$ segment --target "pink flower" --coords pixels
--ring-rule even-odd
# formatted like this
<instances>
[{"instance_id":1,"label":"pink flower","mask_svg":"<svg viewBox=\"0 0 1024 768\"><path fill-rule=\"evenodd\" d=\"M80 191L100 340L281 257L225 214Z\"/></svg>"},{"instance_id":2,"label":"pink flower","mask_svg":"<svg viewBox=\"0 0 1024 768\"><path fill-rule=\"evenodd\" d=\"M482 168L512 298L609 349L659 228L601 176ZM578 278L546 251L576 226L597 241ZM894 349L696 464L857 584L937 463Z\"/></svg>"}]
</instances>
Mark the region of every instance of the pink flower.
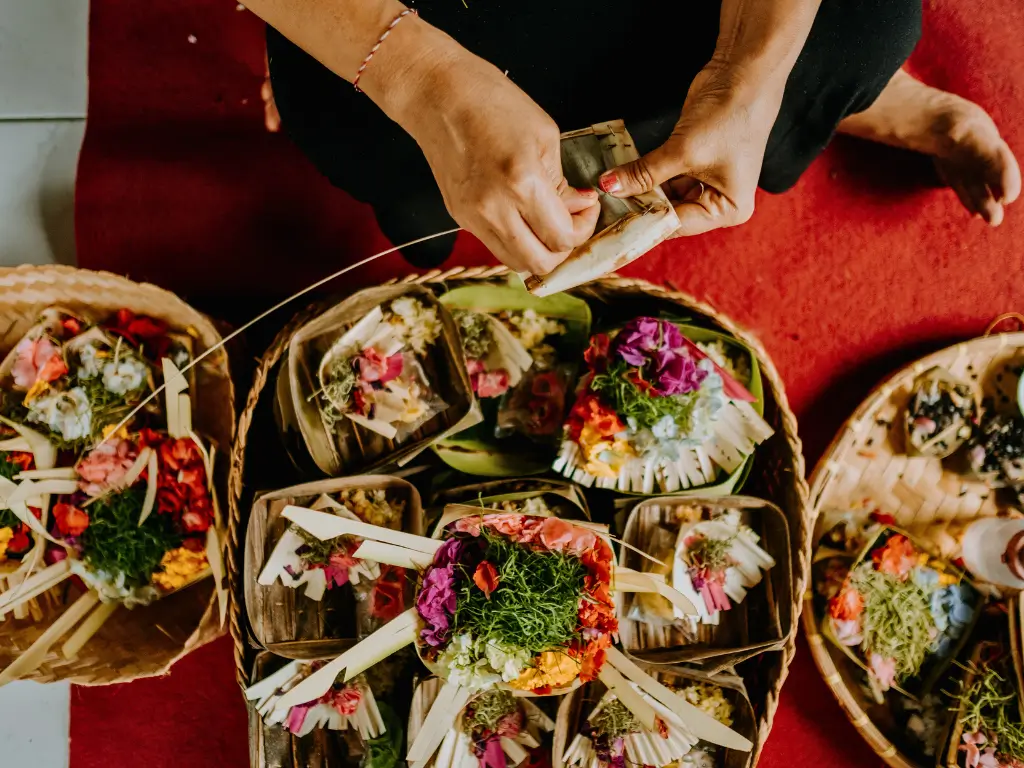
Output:
<instances>
[{"instance_id":1,"label":"pink flower","mask_svg":"<svg viewBox=\"0 0 1024 768\"><path fill-rule=\"evenodd\" d=\"M355 714L362 699L362 694L357 688L347 687L339 691L335 691L329 692L325 698L329 698L329 702L340 715L351 716Z\"/></svg>"},{"instance_id":2,"label":"pink flower","mask_svg":"<svg viewBox=\"0 0 1024 768\"><path fill-rule=\"evenodd\" d=\"M285 724L286 729L293 733L298 733L302 728L306 717L309 711L316 702L293 706L289 711L288 717Z\"/></svg>"},{"instance_id":3,"label":"pink flower","mask_svg":"<svg viewBox=\"0 0 1024 768\"><path fill-rule=\"evenodd\" d=\"M853 647L859 646L863 640L861 623L859 619L840 619L832 618L832 629L837 641L846 646Z\"/></svg>"},{"instance_id":4,"label":"pink flower","mask_svg":"<svg viewBox=\"0 0 1024 768\"><path fill-rule=\"evenodd\" d=\"M987 742L985 735L979 731L974 733L963 733L962 739L965 743L961 745L959 749L966 752L965 768L978 768L981 761L981 752L980 747L985 745Z\"/></svg>"},{"instance_id":5,"label":"pink flower","mask_svg":"<svg viewBox=\"0 0 1024 768\"><path fill-rule=\"evenodd\" d=\"M692 578L694 588L698 590L702 597L709 614L714 614L720 611L726 611L731 609L731 604L724 590L722 585L718 579L694 574ZM699 573L707 573L703 571Z\"/></svg>"},{"instance_id":6,"label":"pink flower","mask_svg":"<svg viewBox=\"0 0 1024 768\"><path fill-rule=\"evenodd\" d=\"M572 537L567 547L571 551L578 553L590 550L595 546L597 539L596 534L592 531L581 526L572 526Z\"/></svg>"},{"instance_id":7,"label":"pink flower","mask_svg":"<svg viewBox=\"0 0 1024 768\"><path fill-rule=\"evenodd\" d=\"M532 544L538 539L541 533L543 525L543 520L539 518L527 518L524 522L521 530L517 538L518 543L523 544Z\"/></svg>"},{"instance_id":8,"label":"pink flower","mask_svg":"<svg viewBox=\"0 0 1024 768\"><path fill-rule=\"evenodd\" d=\"M503 369L493 371L488 371L476 373L471 376L472 384L475 393L481 398L488 398L497 397L505 393L509 387L509 376L507 371Z\"/></svg>"},{"instance_id":9,"label":"pink flower","mask_svg":"<svg viewBox=\"0 0 1024 768\"><path fill-rule=\"evenodd\" d=\"M919 556L913 545L904 535L894 535L881 547L872 552L872 558L878 571L890 574L905 581L918 562Z\"/></svg>"},{"instance_id":10,"label":"pink flower","mask_svg":"<svg viewBox=\"0 0 1024 768\"><path fill-rule=\"evenodd\" d=\"M82 458L76 469L81 479L79 485L80 489L90 496L97 496L120 484L137 457L137 451L130 441L123 439L114 439L99 446Z\"/></svg>"},{"instance_id":11,"label":"pink flower","mask_svg":"<svg viewBox=\"0 0 1024 768\"><path fill-rule=\"evenodd\" d=\"M561 519L560 518L546 518L541 525L540 536L542 542L548 549L560 551L568 547L573 540L573 525Z\"/></svg>"},{"instance_id":12,"label":"pink flower","mask_svg":"<svg viewBox=\"0 0 1024 768\"><path fill-rule=\"evenodd\" d=\"M332 554L327 565L324 567L328 588L335 586L342 586L349 582L350 568L357 564L361 561L351 556L347 551L340 551Z\"/></svg>"},{"instance_id":13,"label":"pink flower","mask_svg":"<svg viewBox=\"0 0 1024 768\"><path fill-rule=\"evenodd\" d=\"M486 739L483 745L482 752L479 756L479 763L482 768L507 768L507 758L501 744L500 737L496 736Z\"/></svg>"},{"instance_id":14,"label":"pink flower","mask_svg":"<svg viewBox=\"0 0 1024 768\"><path fill-rule=\"evenodd\" d=\"M420 593L417 598L417 610L426 625L421 631L421 638L428 644L436 647L445 644L450 628L450 617L454 615L457 603L454 587L454 565L449 564L445 566L433 566L424 577Z\"/></svg>"},{"instance_id":15,"label":"pink flower","mask_svg":"<svg viewBox=\"0 0 1024 768\"><path fill-rule=\"evenodd\" d=\"M483 518L483 524L499 533L512 538L517 538L522 531L524 523L528 518L519 514L510 514L499 514L489 515Z\"/></svg>"},{"instance_id":16,"label":"pink flower","mask_svg":"<svg viewBox=\"0 0 1024 768\"><path fill-rule=\"evenodd\" d=\"M402 372L404 364L402 356L398 353L387 358L373 347L364 349L358 360L360 375L364 381L386 383L398 377Z\"/></svg>"},{"instance_id":17,"label":"pink flower","mask_svg":"<svg viewBox=\"0 0 1024 768\"><path fill-rule=\"evenodd\" d=\"M468 516L455 521L454 525L455 531L466 533L474 537L479 537L482 520L481 516Z\"/></svg>"},{"instance_id":18,"label":"pink flower","mask_svg":"<svg viewBox=\"0 0 1024 768\"><path fill-rule=\"evenodd\" d=\"M681 394L696 391L707 376L707 372L697 367L697 360L684 345L684 338L675 323L648 317L640 317L628 322L616 336L612 345L612 352L630 365L640 369L642 378L656 394L664 396Z\"/></svg>"},{"instance_id":19,"label":"pink flower","mask_svg":"<svg viewBox=\"0 0 1024 768\"><path fill-rule=\"evenodd\" d=\"M888 659L882 658L878 653L872 653L869 658L869 668L872 675L877 681L883 691L887 690L895 684L896 670L896 663L894 659Z\"/></svg>"},{"instance_id":20,"label":"pink flower","mask_svg":"<svg viewBox=\"0 0 1024 768\"><path fill-rule=\"evenodd\" d=\"M48 338L42 337L37 339L24 338L20 341L15 350L17 357L12 369L15 386L21 389L29 389L39 381L51 382L68 372L59 348Z\"/></svg>"},{"instance_id":21,"label":"pink flower","mask_svg":"<svg viewBox=\"0 0 1024 768\"><path fill-rule=\"evenodd\" d=\"M660 349L673 349L681 346L681 335L675 324L650 317L638 317L626 324L615 337L611 347L611 355L617 355L631 365L641 367L645 365L651 352Z\"/></svg>"}]
</instances>

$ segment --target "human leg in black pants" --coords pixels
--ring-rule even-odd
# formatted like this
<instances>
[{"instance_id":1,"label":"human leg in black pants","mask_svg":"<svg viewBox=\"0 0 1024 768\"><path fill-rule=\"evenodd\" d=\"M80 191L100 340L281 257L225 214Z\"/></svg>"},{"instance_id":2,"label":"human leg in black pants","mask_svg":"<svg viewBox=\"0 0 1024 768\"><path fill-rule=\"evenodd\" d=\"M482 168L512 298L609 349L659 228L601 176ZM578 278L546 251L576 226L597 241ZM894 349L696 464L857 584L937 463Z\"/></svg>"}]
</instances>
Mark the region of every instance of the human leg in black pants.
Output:
<instances>
[{"instance_id":1,"label":"human leg in black pants","mask_svg":"<svg viewBox=\"0 0 1024 768\"><path fill-rule=\"evenodd\" d=\"M678 117L689 82L712 56L718 29L718 3L678 4L656 11L650 3L614 4L590 0L516 0L513 8L503 8L502 0L472 3L468 10L452 0L425 0L417 6L427 20L503 70L566 131L619 116L625 119L642 153L664 142ZM454 227L428 165L415 142L363 95L270 29L268 49L273 88L285 130L335 185L373 206L384 235L397 244ZM920 0L824 0L807 42L789 78L780 111L769 138L760 180L762 188L776 193L789 188L827 144L843 119L870 107L911 52L920 34ZM672 88L637 75L635 66L608 66L606 51L626 34L642 42L647 71L670 73ZM455 237L446 237L407 250L406 256L417 266L435 266L447 257Z\"/></svg>"}]
</instances>

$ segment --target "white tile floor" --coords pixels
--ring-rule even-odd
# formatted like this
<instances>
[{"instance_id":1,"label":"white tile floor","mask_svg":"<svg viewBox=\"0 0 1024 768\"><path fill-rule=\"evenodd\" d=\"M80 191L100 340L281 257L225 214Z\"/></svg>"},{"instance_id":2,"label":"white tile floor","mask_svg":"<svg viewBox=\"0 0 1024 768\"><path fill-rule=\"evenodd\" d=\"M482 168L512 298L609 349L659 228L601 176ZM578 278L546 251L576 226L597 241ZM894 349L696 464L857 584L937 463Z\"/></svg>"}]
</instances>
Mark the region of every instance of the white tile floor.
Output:
<instances>
[{"instance_id":1,"label":"white tile floor","mask_svg":"<svg viewBox=\"0 0 1024 768\"><path fill-rule=\"evenodd\" d=\"M84 132L86 108L86 65L88 4L87 0L0 0L0 265L9 266L26 263L74 263L73 192L78 153ZM65 768L68 764L69 687L62 684L41 686L33 683L15 683L0 689L0 753L3 765L34 765L43 768Z\"/></svg>"}]
</instances>

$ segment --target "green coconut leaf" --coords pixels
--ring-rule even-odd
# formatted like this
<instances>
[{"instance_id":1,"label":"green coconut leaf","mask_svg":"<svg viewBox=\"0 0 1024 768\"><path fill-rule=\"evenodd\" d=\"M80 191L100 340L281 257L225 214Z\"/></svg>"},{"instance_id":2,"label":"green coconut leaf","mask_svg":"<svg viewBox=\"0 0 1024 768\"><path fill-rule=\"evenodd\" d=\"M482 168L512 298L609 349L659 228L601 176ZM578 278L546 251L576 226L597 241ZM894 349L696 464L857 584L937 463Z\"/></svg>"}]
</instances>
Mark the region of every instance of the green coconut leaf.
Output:
<instances>
[{"instance_id":1,"label":"green coconut leaf","mask_svg":"<svg viewBox=\"0 0 1024 768\"><path fill-rule=\"evenodd\" d=\"M499 439L494 434L500 398L491 398L480 402L485 417L481 423L454 436L433 445L433 450L446 464L463 473L480 476L509 477L538 474L549 469L557 450L557 443L548 447L521 435ZM540 299L527 292L522 285L511 282L505 285L487 284L460 287L443 294L438 300L450 309L462 309L492 314L507 310L518 311L532 309L541 315L557 319L566 326L567 332L560 340L560 346L569 352L566 361L580 364L590 336L591 310L585 301L563 293Z\"/></svg>"}]
</instances>

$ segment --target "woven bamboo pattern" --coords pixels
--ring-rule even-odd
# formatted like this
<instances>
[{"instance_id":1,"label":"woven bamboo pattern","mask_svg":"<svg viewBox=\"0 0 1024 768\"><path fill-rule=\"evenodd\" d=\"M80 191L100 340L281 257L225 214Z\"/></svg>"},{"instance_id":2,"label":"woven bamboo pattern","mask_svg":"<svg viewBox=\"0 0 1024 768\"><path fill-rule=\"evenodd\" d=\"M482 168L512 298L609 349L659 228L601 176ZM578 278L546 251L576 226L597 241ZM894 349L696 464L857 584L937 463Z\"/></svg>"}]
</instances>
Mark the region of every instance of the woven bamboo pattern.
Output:
<instances>
[{"instance_id":1,"label":"woven bamboo pattern","mask_svg":"<svg viewBox=\"0 0 1024 768\"><path fill-rule=\"evenodd\" d=\"M855 508L867 502L895 518L896 525L928 543L949 560L958 554L957 536L964 526L977 518L995 516L1001 512L996 493L983 484L959 473L957 464L935 458L906 455L903 415L917 377L937 366L979 389L988 406L999 413L1010 413L1017 408L1016 397L1019 373L1024 362L1024 332L1014 332L976 338L942 350L905 367L878 386L848 419L816 467L811 480L811 513L816 520L824 510ZM820 619L814 612L811 590L805 596L803 623L815 662L849 719L881 758L893 768L919 768L918 764L902 754L867 713L872 705L862 691L857 668L820 635ZM821 534L814 532L809 548Z\"/></svg>"},{"instance_id":2,"label":"woven bamboo pattern","mask_svg":"<svg viewBox=\"0 0 1024 768\"><path fill-rule=\"evenodd\" d=\"M65 680L84 685L123 682L164 673L178 658L221 634L213 580L208 580L147 606L129 610L120 607L74 658L64 659L58 642L36 671L26 678L42 682ZM40 311L53 305L103 318L123 308L164 320L175 330L187 331L194 338L197 355L222 341L210 320L172 294L153 285L136 283L117 275L59 266L23 267L0 270L0 353L6 354L35 322ZM235 418L233 389L226 354L220 349L197 366L193 416L197 431L211 439L225 453L232 440ZM37 639L68 605L66 583L37 600L37 620L0 620L0 669L4 668Z\"/></svg>"},{"instance_id":3,"label":"woven bamboo pattern","mask_svg":"<svg viewBox=\"0 0 1024 768\"><path fill-rule=\"evenodd\" d=\"M685 293L664 288L642 280L610 276L574 289L573 294L635 315L656 313L663 309L698 314L744 341L758 357L765 383L765 417L777 433L759 449L747 493L770 500L785 512L790 532L793 561L792 594L777 599L789 601L796 616L810 569L809 545L811 520L808 511L808 489L804 476L804 465L795 417L789 407L781 377L759 341L709 305ZM228 555L231 599L230 628L235 646L237 678L244 686L255 648L246 622L241 577L242 544L253 494L260 489L246 486L245 477L247 440L261 399L274 396L266 391L275 367L280 360L292 335L316 310L307 310L281 331L259 363L239 424L238 438L233 447L229 479L230 543ZM763 673L750 693L757 716L757 750L770 731L781 688L795 651L795 641L791 636L779 652L764 655ZM504 280L508 271L503 267L455 268L408 276L396 282L451 288L482 280Z\"/></svg>"}]
</instances>

